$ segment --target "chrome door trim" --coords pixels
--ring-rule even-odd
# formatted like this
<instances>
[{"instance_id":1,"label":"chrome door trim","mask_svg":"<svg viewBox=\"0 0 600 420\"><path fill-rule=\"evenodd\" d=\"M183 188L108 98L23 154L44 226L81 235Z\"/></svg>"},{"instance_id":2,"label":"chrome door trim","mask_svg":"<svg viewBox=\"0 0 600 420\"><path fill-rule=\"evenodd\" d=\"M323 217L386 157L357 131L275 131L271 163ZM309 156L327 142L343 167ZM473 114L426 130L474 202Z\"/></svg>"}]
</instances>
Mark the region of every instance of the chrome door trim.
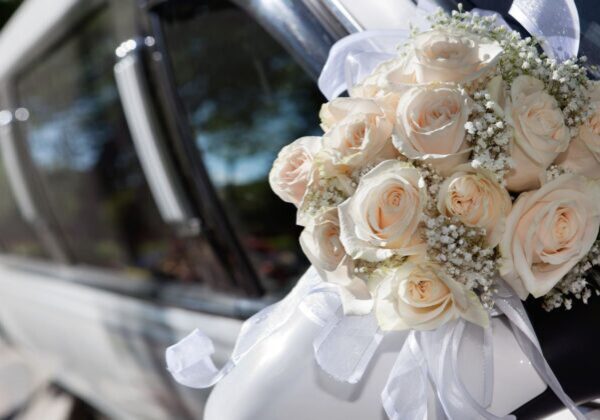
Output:
<instances>
[{"instance_id":1,"label":"chrome door trim","mask_svg":"<svg viewBox=\"0 0 600 420\"><path fill-rule=\"evenodd\" d=\"M70 259L69 254L59 236L56 229L52 227L46 216L45 208L40 207L39 190L35 190L32 180L33 173L28 164L28 159L26 147L17 136L15 124L27 118L19 118L19 111L25 109L21 108L16 111L4 110L0 111L0 152L9 187L17 205L20 214L26 223L30 225L37 234L39 239L50 256L60 262L66 262Z\"/></svg>"},{"instance_id":2,"label":"chrome door trim","mask_svg":"<svg viewBox=\"0 0 600 420\"><path fill-rule=\"evenodd\" d=\"M321 3L330 13L334 15L339 22L349 33L353 33L362 31L365 29L354 17L343 3L341 0L314 0Z\"/></svg>"},{"instance_id":3,"label":"chrome door trim","mask_svg":"<svg viewBox=\"0 0 600 420\"><path fill-rule=\"evenodd\" d=\"M310 76L316 80L327 58L330 48L337 39L340 34L334 34L327 30L317 16L311 10L309 6L302 1L274 0L233 0L231 1L246 11L282 45L291 54Z\"/></svg>"},{"instance_id":4,"label":"chrome door trim","mask_svg":"<svg viewBox=\"0 0 600 420\"><path fill-rule=\"evenodd\" d=\"M120 99L123 106L126 119L138 157L155 202L163 219L167 223L186 228L188 234L197 234L200 226L198 219L193 217L181 186L177 183L174 174L173 164L165 147L165 140L157 122L157 117L152 105L149 95L149 86L146 81L142 66L142 62L137 52L137 41L132 39L125 42L117 48L116 54L119 60L114 67L114 72Z\"/></svg>"}]
</instances>

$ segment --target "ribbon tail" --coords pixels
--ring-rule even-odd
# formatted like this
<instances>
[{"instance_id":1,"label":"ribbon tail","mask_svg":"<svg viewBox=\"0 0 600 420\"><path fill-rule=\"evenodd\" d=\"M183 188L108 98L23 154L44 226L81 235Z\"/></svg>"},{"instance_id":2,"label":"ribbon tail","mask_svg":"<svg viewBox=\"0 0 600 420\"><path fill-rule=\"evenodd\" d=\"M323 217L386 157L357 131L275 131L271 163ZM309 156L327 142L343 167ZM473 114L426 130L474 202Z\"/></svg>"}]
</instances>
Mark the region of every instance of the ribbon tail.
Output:
<instances>
[{"instance_id":1,"label":"ribbon tail","mask_svg":"<svg viewBox=\"0 0 600 420\"><path fill-rule=\"evenodd\" d=\"M411 330L395 362L381 395L383 407L390 420L424 420L427 415L427 403L428 381L427 366L417 338L417 332Z\"/></svg>"},{"instance_id":2,"label":"ribbon tail","mask_svg":"<svg viewBox=\"0 0 600 420\"><path fill-rule=\"evenodd\" d=\"M213 362L214 344L210 338L198 330L194 331L177 343L167 348L165 355L167 368L175 379L183 385L195 388L205 388L213 386L223 377L249 352L257 345L277 331L290 319L302 302L315 291L323 289L323 285L315 268L311 267L305 274L294 289L281 301L265 308L244 322L230 358L222 368L218 369ZM319 307L320 311L314 310L315 316L326 317L328 312L325 308ZM324 305L331 301L323 300Z\"/></svg>"},{"instance_id":3,"label":"ribbon tail","mask_svg":"<svg viewBox=\"0 0 600 420\"><path fill-rule=\"evenodd\" d=\"M363 316L345 316L341 314L327 325L316 338L313 344L316 361L322 369L339 381L355 384L361 379L369 363L376 351L384 334L379 330L376 318L371 314Z\"/></svg>"},{"instance_id":4,"label":"ribbon tail","mask_svg":"<svg viewBox=\"0 0 600 420\"><path fill-rule=\"evenodd\" d=\"M204 334L196 329L191 333L176 344L169 347L166 351L166 360L168 369L176 381L183 385L194 388L205 388L213 386L219 381L233 368L234 364L230 361L225 364L221 369L217 369L211 358L214 348L212 341Z\"/></svg>"},{"instance_id":5,"label":"ribbon tail","mask_svg":"<svg viewBox=\"0 0 600 420\"><path fill-rule=\"evenodd\" d=\"M483 339L484 369L484 389L482 405L486 408L489 408L492 402L494 388L493 387L494 368L493 361L493 331L491 325L489 326L491 327L483 329L484 338Z\"/></svg>"},{"instance_id":6,"label":"ribbon tail","mask_svg":"<svg viewBox=\"0 0 600 420\"><path fill-rule=\"evenodd\" d=\"M524 353L528 358L537 372L570 412L579 420L585 420L586 418L573 401L565 392L548 363L543 355L539 342L520 299L511 293L502 292L503 288L505 291L508 286L501 284L499 288L501 292L495 301L498 308L506 315L510 322L517 341Z\"/></svg>"}]
</instances>

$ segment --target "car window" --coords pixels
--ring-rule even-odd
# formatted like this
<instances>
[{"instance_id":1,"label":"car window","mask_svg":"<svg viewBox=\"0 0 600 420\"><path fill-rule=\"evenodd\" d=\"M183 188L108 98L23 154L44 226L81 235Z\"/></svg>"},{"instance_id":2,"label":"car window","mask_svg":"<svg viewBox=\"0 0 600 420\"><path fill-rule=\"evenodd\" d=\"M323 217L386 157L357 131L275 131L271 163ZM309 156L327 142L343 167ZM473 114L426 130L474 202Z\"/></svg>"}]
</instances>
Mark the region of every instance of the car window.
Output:
<instances>
[{"instance_id":1,"label":"car window","mask_svg":"<svg viewBox=\"0 0 600 420\"><path fill-rule=\"evenodd\" d=\"M284 203L273 194L268 183L268 173L279 150L297 137L320 133L315 112L323 101L315 83L285 49L243 10L226 1L203 1L202 5L179 15L164 14L163 30L178 92L194 134L195 144L221 200L224 208L255 268L267 289L278 288L292 283L308 265L298 245L299 228L295 226L295 209L291 204Z\"/></svg>"},{"instance_id":2,"label":"car window","mask_svg":"<svg viewBox=\"0 0 600 420\"><path fill-rule=\"evenodd\" d=\"M222 290L230 288L230 282L213 250L202 236L181 238L162 220L151 194L134 148L120 102L113 74L115 48L122 39L117 39L113 27L113 9L108 8L97 12L62 42L17 78L16 92L20 105L29 111L29 120L21 126L20 135L24 137L46 199L66 241L67 248L76 263L115 270L130 276L169 278L187 282L201 282Z\"/></svg>"}]
</instances>

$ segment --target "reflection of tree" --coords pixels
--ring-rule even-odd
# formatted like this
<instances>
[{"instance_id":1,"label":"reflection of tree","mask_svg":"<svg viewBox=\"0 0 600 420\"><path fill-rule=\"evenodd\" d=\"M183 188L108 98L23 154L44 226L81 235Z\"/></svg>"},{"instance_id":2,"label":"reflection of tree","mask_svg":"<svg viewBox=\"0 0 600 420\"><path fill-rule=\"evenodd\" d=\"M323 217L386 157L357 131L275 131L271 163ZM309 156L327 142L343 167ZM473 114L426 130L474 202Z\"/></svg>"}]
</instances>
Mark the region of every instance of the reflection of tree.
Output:
<instances>
[{"instance_id":1,"label":"reflection of tree","mask_svg":"<svg viewBox=\"0 0 600 420\"><path fill-rule=\"evenodd\" d=\"M280 46L255 23L234 9L225 9L185 23L178 23L169 28L174 65L180 93L191 113L190 118L198 133L198 141L204 153L220 159L228 165L230 174L235 173L237 163L243 158L267 151L274 155L279 149L293 138L314 132L316 126L315 105L321 101L313 82ZM227 28L227 36L223 36L223 28Z\"/></svg>"},{"instance_id":2,"label":"reflection of tree","mask_svg":"<svg viewBox=\"0 0 600 420\"><path fill-rule=\"evenodd\" d=\"M283 203L271 192L266 178L272 161L281 148L295 138L319 132L315 112L322 100L314 83L272 37L241 11L227 6L227 2L210 2L210 12L186 21L166 25L166 32L178 88L196 133L197 142L228 213L258 270L264 276L284 283L304 268L305 261L297 243L298 231L295 227L295 214L293 206Z\"/></svg>"}]
</instances>

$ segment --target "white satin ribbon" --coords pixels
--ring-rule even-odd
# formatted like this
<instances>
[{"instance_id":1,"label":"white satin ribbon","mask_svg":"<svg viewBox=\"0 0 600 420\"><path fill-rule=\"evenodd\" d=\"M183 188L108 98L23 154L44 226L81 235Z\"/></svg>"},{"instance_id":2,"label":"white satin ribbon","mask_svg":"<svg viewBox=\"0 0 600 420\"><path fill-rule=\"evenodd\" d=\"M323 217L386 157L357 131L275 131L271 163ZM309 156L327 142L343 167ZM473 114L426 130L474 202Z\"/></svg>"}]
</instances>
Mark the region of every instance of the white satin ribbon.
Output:
<instances>
[{"instance_id":1,"label":"white satin ribbon","mask_svg":"<svg viewBox=\"0 0 600 420\"><path fill-rule=\"evenodd\" d=\"M189 387L198 388L211 387L226 375L247 354L257 345L284 327L298 308L310 320L323 328L313 344L316 361L323 370L338 380L350 383L356 383L361 379L383 336L373 315L359 316L344 316L341 310L341 304L336 285L323 282L312 266L299 281L292 291L281 301L264 309L244 322L230 358L222 368L217 368L212 360L214 346L209 337L196 330L166 350L166 358L167 368L177 382Z\"/></svg>"},{"instance_id":2,"label":"white satin ribbon","mask_svg":"<svg viewBox=\"0 0 600 420\"><path fill-rule=\"evenodd\" d=\"M510 321L512 329L519 345L542 379L552 390L565 406L578 420L582 420L586 419L585 415L580 411L570 397L566 394L545 358L530 321L526 313L521 301L510 288L501 281L499 281L499 290L495 300L496 305Z\"/></svg>"},{"instance_id":3,"label":"white satin ribbon","mask_svg":"<svg viewBox=\"0 0 600 420\"><path fill-rule=\"evenodd\" d=\"M262 310L244 322L230 358L222 368L218 369L213 362L211 357L214 352L214 348L211 339L198 330L195 330L186 337L166 350L166 360L167 368L176 381L189 387L198 388L205 388L213 386L235 366L240 360L258 344L280 329L291 317L302 301L315 290L320 289L324 295L329 295L327 286L321 281L315 269L311 267L288 295L280 301ZM325 317L324 312L316 311L315 320L320 315Z\"/></svg>"},{"instance_id":4,"label":"white satin ribbon","mask_svg":"<svg viewBox=\"0 0 600 420\"><path fill-rule=\"evenodd\" d=\"M330 50L328 58L318 79L318 86L325 97L329 100L338 96L371 73L377 65L396 56L398 46L408 39L409 31L405 30L369 30L355 33L347 36L336 42Z\"/></svg>"},{"instance_id":5,"label":"white satin ribbon","mask_svg":"<svg viewBox=\"0 0 600 420\"><path fill-rule=\"evenodd\" d=\"M428 413L427 396L429 388L433 389L443 414L451 419L486 419L491 420L514 419L514 416L497 417L487 410L491 402L493 375L491 353L491 342L484 338L492 329L481 331L482 329L463 320L457 320L432 331L412 331L397 359L382 393L382 403L389 419L420 420L427 418L439 418ZM482 402L471 395L460 378L458 364L458 352L465 335L484 334L480 340L468 340L480 343L480 350L484 357L484 367L482 373L484 377L484 389Z\"/></svg>"}]
</instances>

